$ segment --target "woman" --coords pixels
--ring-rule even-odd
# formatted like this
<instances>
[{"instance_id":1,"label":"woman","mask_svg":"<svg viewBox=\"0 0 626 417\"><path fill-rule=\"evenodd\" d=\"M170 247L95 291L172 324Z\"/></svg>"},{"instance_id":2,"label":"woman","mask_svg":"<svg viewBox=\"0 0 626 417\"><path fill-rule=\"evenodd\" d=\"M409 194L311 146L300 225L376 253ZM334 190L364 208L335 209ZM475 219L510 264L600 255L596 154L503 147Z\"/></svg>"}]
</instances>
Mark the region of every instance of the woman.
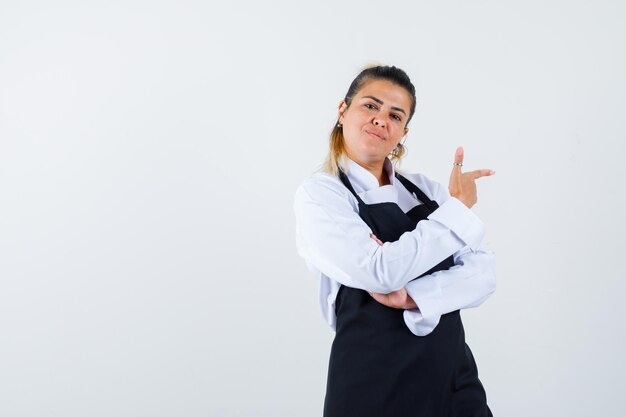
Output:
<instances>
[{"instance_id":1,"label":"woman","mask_svg":"<svg viewBox=\"0 0 626 417\"><path fill-rule=\"evenodd\" d=\"M466 344L459 309L479 306L495 289L494 254L477 249L484 234L484 225L470 209L476 202L475 179L495 173L488 169L462 173L463 149L457 148L448 190L421 174L400 175L392 165L406 152L401 140L408 132L408 124L415 112L415 89L405 72L395 67L378 66L364 69L352 83L344 99L339 103L338 120L331 134L329 154L323 172L316 173L297 188L295 202L298 253L306 260L310 271L320 279L320 300L323 314L336 333L331 350L324 410L325 417L491 416L470 349Z\"/></svg>"}]
</instances>

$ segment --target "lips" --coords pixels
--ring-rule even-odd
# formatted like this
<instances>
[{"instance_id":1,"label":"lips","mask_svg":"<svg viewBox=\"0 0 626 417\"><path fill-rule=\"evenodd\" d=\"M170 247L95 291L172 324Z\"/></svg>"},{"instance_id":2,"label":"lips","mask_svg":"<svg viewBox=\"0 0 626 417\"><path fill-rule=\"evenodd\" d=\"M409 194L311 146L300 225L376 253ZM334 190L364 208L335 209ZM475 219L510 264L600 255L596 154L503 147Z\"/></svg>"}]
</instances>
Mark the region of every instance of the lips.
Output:
<instances>
[{"instance_id":1,"label":"lips","mask_svg":"<svg viewBox=\"0 0 626 417\"><path fill-rule=\"evenodd\" d=\"M376 133L376 132L368 130L366 130L366 133L370 134L369 135L381 140L385 140L382 136L382 135Z\"/></svg>"}]
</instances>

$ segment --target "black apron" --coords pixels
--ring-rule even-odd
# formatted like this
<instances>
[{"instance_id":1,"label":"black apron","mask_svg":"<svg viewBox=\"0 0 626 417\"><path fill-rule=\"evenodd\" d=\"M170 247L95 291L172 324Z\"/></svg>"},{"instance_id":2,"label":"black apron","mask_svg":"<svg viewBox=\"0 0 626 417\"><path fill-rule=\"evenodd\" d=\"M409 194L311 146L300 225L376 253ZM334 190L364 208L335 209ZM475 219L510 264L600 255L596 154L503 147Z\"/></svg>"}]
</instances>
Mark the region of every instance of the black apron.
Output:
<instances>
[{"instance_id":1,"label":"black apron","mask_svg":"<svg viewBox=\"0 0 626 417\"><path fill-rule=\"evenodd\" d=\"M341 285L336 300L336 333L331 349L323 417L478 417L493 416L486 402L486 395L478 376L476 364L466 341L459 310L441 316L440 322L430 334L420 337L411 333L404 322L402 309L390 308L379 303L365 291ZM339 178L358 200L360 216L382 242L397 241L404 232L414 230L419 221L427 218L439 205L431 200L415 185L397 173L396 178L423 203L404 213L396 203L387 202L366 205L354 190L346 175L340 170ZM451 255L419 277L452 267L455 261Z\"/></svg>"}]
</instances>

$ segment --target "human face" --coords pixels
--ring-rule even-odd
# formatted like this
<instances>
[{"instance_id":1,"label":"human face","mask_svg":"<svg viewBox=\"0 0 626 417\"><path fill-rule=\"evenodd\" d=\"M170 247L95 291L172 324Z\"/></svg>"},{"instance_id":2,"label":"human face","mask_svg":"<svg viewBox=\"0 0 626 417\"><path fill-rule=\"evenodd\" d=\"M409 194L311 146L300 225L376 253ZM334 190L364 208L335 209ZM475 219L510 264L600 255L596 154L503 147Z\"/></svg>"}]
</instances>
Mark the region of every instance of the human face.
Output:
<instances>
[{"instance_id":1,"label":"human face","mask_svg":"<svg viewBox=\"0 0 626 417\"><path fill-rule=\"evenodd\" d=\"M371 80L366 82L354 97L349 107L342 99L339 106L339 120L343 125L343 133L345 146L348 157L359 163L371 166L382 165L386 156L392 151L408 131L406 127L411 104L410 94L403 88L385 80Z\"/></svg>"}]
</instances>

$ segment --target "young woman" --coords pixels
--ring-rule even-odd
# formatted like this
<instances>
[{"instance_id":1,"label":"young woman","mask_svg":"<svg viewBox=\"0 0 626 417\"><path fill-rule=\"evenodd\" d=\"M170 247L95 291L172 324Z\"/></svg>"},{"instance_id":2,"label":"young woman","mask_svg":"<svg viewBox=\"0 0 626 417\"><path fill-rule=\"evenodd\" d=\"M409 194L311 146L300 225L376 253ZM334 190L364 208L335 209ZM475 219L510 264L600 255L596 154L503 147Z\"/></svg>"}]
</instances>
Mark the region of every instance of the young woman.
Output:
<instances>
[{"instance_id":1,"label":"young woman","mask_svg":"<svg viewBox=\"0 0 626 417\"><path fill-rule=\"evenodd\" d=\"M408 133L408 124L415 111L415 89L405 72L395 67L379 66L364 69L352 83L338 108L338 120L331 133L329 154L323 170L303 182L297 189L294 203L298 251L320 283L320 300L323 314L336 333L331 350L324 410L324 417L491 416L472 354L466 343L459 309L479 306L495 289L494 254L478 248L484 234L484 225L470 209L477 202L475 180L495 173L487 169L462 173L463 149L457 148L448 190L420 173L400 175L394 166L406 150L400 140Z\"/></svg>"}]
</instances>

